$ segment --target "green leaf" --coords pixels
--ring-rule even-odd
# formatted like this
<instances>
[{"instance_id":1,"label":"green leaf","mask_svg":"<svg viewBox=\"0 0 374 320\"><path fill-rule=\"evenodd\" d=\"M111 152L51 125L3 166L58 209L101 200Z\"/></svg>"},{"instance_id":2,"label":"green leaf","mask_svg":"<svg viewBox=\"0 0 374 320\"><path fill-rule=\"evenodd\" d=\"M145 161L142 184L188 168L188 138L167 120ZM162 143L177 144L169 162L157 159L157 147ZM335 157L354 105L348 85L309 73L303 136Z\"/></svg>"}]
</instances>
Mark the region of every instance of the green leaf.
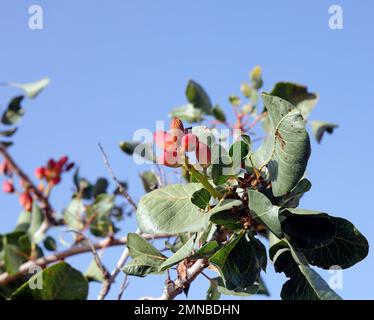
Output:
<instances>
[{"instance_id":1,"label":"green leaf","mask_svg":"<svg viewBox=\"0 0 374 320\"><path fill-rule=\"evenodd\" d=\"M210 192L203 188L199 190L195 192L194 192L191 198L191 202L199 208L204 210L208 205L211 197Z\"/></svg>"},{"instance_id":2,"label":"green leaf","mask_svg":"<svg viewBox=\"0 0 374 320\"><path fill-rule=\"evenodd\" d=\"M90 200L93 196L93 186L87 179L83 178L81 178L79 173L79 169L78 167L75 171L73 178L73 181L76 188L77 193L84 199Z\"/></svg>"},{"instance_id":3,"label":"green leaf","mask_svg":"<svg viewBox=\"0 0 374 320\"><path fill-rule=\"evenodd\" d=\"M153 150L153 148L152 144L148 143L143 143L135 141L131 142L123 141L119 143L120 149L125 153L129 155L133 155L135 154L146 160L151 162L155 162L156 160L156 156Z\"/></svg>"},{"instance_id":4,"label":"green leaf","mask_svg":"<svg viewBox=\"0 0 374 320\"><path fill-rule=\"evenodd\" d=\"M213 209L211 209L208 213L210 217L219 212L226 211L233 209L234 207L238 207L242 205L243 204L241 200L233 199L223 199L225 200L221 200Z\"/></svg>"},{"instance_id":5,"label":"green leaf","mask_svg":"<svg viewBox=\"0 0 374 320\"><path fill-rule=\"evenodd\" d=\"M261 276L258 280L259 287L257 293L255 294L260 295L270 296L270 293L263 279L262 278Z\"/></svg>"},{"instance_id":6,"label":"green leaf","mask_svg":"<svg viewBox=\"0 0 374 320\"><path fill-rule=\"evenodd\" d=\"M343 269L348 268L363 260L368 255L369 247L368 241L365 238L355 227L352 223L342 218L330 217L335 226L336 232L334 239L331 242L324 246L309 250L302 250L309 263L324 269L328 269L333 266L338 266Z\"/></svg>"},{"instance_id":7,"label":"green leaf","mask_svg":"<svg viewBox=\"0 0 374 320\"><path fill-rule=\"evenodd\" d=\"M218 290L218 286L216 282L217 281L212 280L206 294L206 300L212 300L210 301L219 300L221 296L221 294Z\"/></svg>"},{"instance_id":8,"label":"green leaf","mask_svg":"<svg viewBox=\"0 0 374 320\"><path fill-rule=\"evenodd\" d=\"M30 98L34 98L50 83L50 79L47 77L45 77L37 81L29 83L9 83L9 86L16 87L21 89L24 90L26 95Z\"/></svg>"},{"instance_id":9,"label":"green leaf","mask_svg":"<svg viewBox=\"0 0 374 320\"><path fill-rule=\"evenodd\" d=\"M123 270L126 274L130 275L143 277L148 274L158 272L160 266L166 259L158 250L147 241L143 238L137 234L133 233L128 233L128 239L127 246L129 250L130 255L133 260L124 266Z\"/></svg>"},{"instance_id":10,"label":"green leaf","mask_svg":"<svg viewBox=\"0 0 374 320\"><path fill-rule=\"evenodd\" d=\"M98 178L93 188L93 196L95 199L98 195L102 194L105 194L109 185L108 180L105 178Z\"/></svg>"},{"instance_id":11,"label":"green leaf","mask_svg":"<svg viewBox=\"0 0 374 320\"><path fill-rule=\"evenodd\" d=\"M334 130L335 129L339 127L339 125L332 123L320 121L318 121L314 120L316 121L311 121L312 130L315 137L318 143L321 143L321 141L325 132L329 134L332 134Z\"/></svg>"},{"instance_id":12,"label":"green leaf","mask_svg":"<svg viewBox=\"0 0 374 320\"><path fill-rule=\"evenodd\" d=\"M309 210L299 209L289 209L281 212L280 217L282 229L284 233L290 239L300 248L309 250L321 247L329 244L336 236L336 230L335 225L331 217L324 213Z\"/></svg>"},{"instance_id":13,"label":"green leaf","mask_svg":"<svg viewBox=\"0 0 374 320\"><path fill-rule=\"evenodd\" d=\"M209 168L208 172L211 176L215 185L221 185L225 183L232 176L236 176L240 172L241 164L241 160L237 158L235 162L230 158L229 153L223 146L219 144L214 142L211 146L211 161L213 165Z\"/></svg>"},{"instance_id":14,"label":"green leaf","mask_svg":"<svg viewBox=\"0 0 374 320\"><path fill-rule=\"evenodd\" d=\"M254 190L248 190L249 208L252 216L258 220L262 223L275 235L280 239L283 235L282 228L278 216L280 207L274 206L268 198L263 194L258 191Z\"/></svg>"},{"instance_id":15,"label":"green leaf","mask_svg":"<svg viewBox=\"0 0 374 320\"><path fill-rule=\"evenodd\" d=\"M212 280L216 283L217 289L217 291L221 294L229 296L248 297L253 295L258 294L259 287L259 283L257 282L253 283L251 286L244 288L239 288L235 290L230 290L225 287L223 279L221 277L217 277L213 279Z\"/></svg>"},{"instance_id":16,"label":"green leaf","mask_svg":"<svg viewBox=\"0 0 374 320\"><path fill-rule=\"evenodd\" d=\"M263 84L262 75L262 71L260 66L256 66L251 70L250 74L250 78L252 82L253 87L257 90L261 88Z\"/></svg>"},{"instance_id":17,"label":"green leaf","mask_svg":"<svg viewBox=\"0 0 374 320\"><path fill-rule=\"evenodd\" d=\"M220 248L220 244L215 240L214 240L205 244L192 255L191 256L190 258L193 259L205 258L209 258Z\"/></svg>"},{"instance_id":18,"label":"green leaf","mask_svg":"<svg viewBox=\"0 0 374 320\"><path fill-rule=\"evenodd\" d=\"M156 259L161 260L162 263L165 259L165 257L160 253L158 249L157 249L141 236L135 233L129 233L128 236L127 241L127 245L131 257L134 258L145 255L151 259Z\"/></svg>"},{"instance_id":19,"label":"green leaf","mask_svg":"<svg viewBox=\"0 0 374 320\"><path fill-rule=\"evenodd\" d=\"M22 211L19 216L16 226L16 227L14 231L20 231L27 232L28 228L29 229L31 221L31 216L30 212L26 211Z\"/></svg>"},{"instance_id":20,"label":"green leaf","mask_svg":"<svg viewBox=\"0 0 374 320\"><path fill-rule=\"evenodd\" d=\"M71 229L76 230L80 230L82 229L84 225L82 219L82 214L84 210L84 205L82 199L78 198L74 198L70 203L68 206L64 211L64 221L67 226Z\"/></svg>"},{"instance_id":21,"label":"green leaf","mask_svg":"<svg viewBox=\"0 0 374 320\"><path fill-rule=\"evenodd\" d=\"M303 179L299 181L295 187L286 195L274 199L274 203L280 207L291 208L296 208L299 204L301 198L304 194L310 190L312 186L311 182L308 179L304 178Z\"/></svg>"},{"instance_id":22,"label":"green leaf","mask_svg":"<svg viewBox=\"0 0 374 320\"><path fill-rule=\"evenodd\" d=\"M271 95L263 94L264 103L268 111L272 129L272 131L267 139L263 144L251 157L254 164L258 169L267 166L272 184L272 190L275 197L283 196L295 187L304 174L311 151L309 137L305 127L305 122L299 111L290 103L280 98Z\"/></svg>"},{"instance_id":23,"label":"green leaf","mask_svg":"<svg viewBox=\"0 0 374 320\"><path fill-rule=\"evenodd\" d=\"M7 125L13 125L19 122L25 112L21 105L22 100L23 102L24 96L18 96L14 98L13 98L8 105L7 109L4 112L1 120L2 124Z\"/></svg>"},{"instance_id":24,"label":"green leaf","mask_svg":"<svg viewBox=\"0 0 374 320\"><path fill-rule=\"evenodd\" d=\"M193 251L195 248L196 243L196 239L193 237L191 237L179 250L160 265L160 270L163 271L177 264L181 261L185 259L186 257L190 256Z\"/></svg>"},{"instance_id":25,"label":"green leaf","mask_svg":"<svg viewBox=\"0 0 374 320\"><path fill-rule=\"evenodd\" d=\"M266 249L260 241L254 238L247 238L246 233L242 232L227 243L209 259L210 263L216 267L224 281L225 287L229 290L237 290L250 287L258 278L261 270L266 264Z\"/></svg>"},{"instance_id":26,"label":"green leaf","mask_svg":"<svg viewBox=\"0 0 374 320\"><path fill-rule=\"evenodd\" d=\"M0 145L5 148L7 148L11 147L14 143L11 141L0 141Z\"/></svg>"},{"instance_id":27,"label":"green leaf","mask_svg":"<svg viewBox=\"0 0 374 320\"><path fill-rule=\"evenodd\" d=\"M173 118L176 117L183 121L185 121L189 123L193 123L202 121L203 119L203 112L202 110L197 108L192 104L186 104L179 107L175 108L170 112L169 116Z\"/></svg>"},{"instance_id":28,"label":"green leaf","mask_svg":"<svg viewBox=\"0 0 374 320\"><path fill-rule=\"evenodd\" d=\"M38 274L34 275L30 280L22 285L12 296L12 300L86 300L88 295L88 283L84 276L78 271L65 262L60 262L42 271L43 289L36 289L34 290L30 288L29 284L37 281Z\"/></svg>"},{"instance_id":29,"label":"green leaf","mask_svg":"<svg viewBox=\"0 0 374 320\"><path fill-rule=\"evenodd\" d=\"M197 183L191 183L183 185L170 185L160 189L155 190L142 197L139 203L137 213L137 222L139 227L143 232L152 234L163 233L173 233L195 232L202 231L207 225L207 220L206 215L197 208L191 201L192 194L201 189L202 185Z\"/></svg>"},{"instance_id":30,"label":"green leaf","mask_svg":"<svg viewBox=\"0 0 374 320\"><path fill-rule=\"evenodd\" d=\"M38 243L43 240L44 234L39 234L36 238L36 233L40 227L43 222L44 216L44 215L40 207L34 202L32 209L31 216L31 222L28 231L29 236L32 243Z\"/></svg>"},{"instance_id":31,"label":"green leaf","mask_svg":"<svg viewBox=\"0 0 374 320\"><path fill-rule=\"evenodd\" d=\"M186 90L186 96L189 102L194 105L194 107L201 110L205 114L211 114L212 110L212 104L208 95L202 87L201 85L196 82L192 80L191 79L188 83Z\"/></svg>"},{"instance_id":32,"label":"green leaf","mask_svg":"<svg viewBox=\"0 0 374 320\"><path fill-rule=\"evenodd\" d=\"M194 126L192 129L192 133L198 137L199 141L204 143L210 147L213 147L213 145L215 142L215 136L213 130L204 125L202 126ZM212 163L213 161L213 149L212 151Z\"/></svg>"},{"instance_id":33,"label":"green leaf","mask_svg":"<svg viewBox=\"0 0 374 320\"><path fill-rule=\"evenodd\" d=\"M229 96L229 101L232 106L236 106L236 107L240 105L241 103L241 101L239 97L234 95L230 95L232 96Z\"/></svg>"},{"instance_id":34,"label":"green leaf","mask_svg":"<svg viewBox=\"0 0 374 320\"><path fill-rule=\"evenodd\" d=\"M211 215L210 220L211 221L216 224L224 226L225 228L233 231L237 231L243 229L243 224L241 221L241 217L232 213L229 211L221 211Z\"/></svg>"},{"instance_id":35,"label":"green leaf","mask_svg":"<svg viewBox=\"0 0 374 320\"><path fill-rule=\"evenodd\" d=\"M8 130L2 131L0 131L0 136L6 137L10 137L15 134L18 128L16 127L13 128Z\"/></svg>"},{"instance_id":36,"label":"green leaf","mask_svg":"<svg viewBox=\"0 0 374 320\"><path fill-rule=\"evenodd\" d=\"M31 247L27 235L23 232L17 232L19 231L3 235L0 239L2 238L2 250L3 260L5 264L5 268L6 272L10 275L14 274L18 272L20 266L27 261L29 257L31 252Z\"/></svg>"},{"instance_id":37,"label":"green leaf","mask_svg":"<svg viewBox=\"0 0 374 320\"><path fill-rule=\"evenodd\" d=\"M238 159L240 162L245 159L248 155L250 150L247 142L242 141L238 141L234 143L233 143L231 147L230 146L229 154L232 159Z\"/></svg>"},{"instance_id":38,"label":"green leaf","mask_svg":"<svg viewBox=\"0 0 374 320\"><path fill-rule=\"evenodd\" d=\"M318 100L318 96L316 93L312 93L308 92L307 87L302 85L297 84L288 82L278 82L273 89L270 94L281 98L287 101L296 106L299 110L304 119L307 119L310 113L314 107Z\"/></svg>"},{"instance_id":39,"label":"green leaf","mask_svg":"<svg viewBox=\"0 0 374 320\"><path fill-rule=\"evenodd\" d=\"M87 219L91 221L90 226L90 230L93 235L101 237L106 237L111 232L115 229L115 228L111 220L111 213L115 206L114 201L114 195L104 194L99 194L95 199L93 204L85 207Z\"/></svg>"},{"instance_id":40,"label":"green leaf","mask_svg":"<svg viewBox=\"0 0 374 320\"><path fill-rule=\"evenodd\" d=\"M242 93L246 98L250 98L252 94L253 89L252 89L248 83L242 83L241 87L240 88L240 89Z\"/></svg>"},{"instance_id":41,"label":"green leaf","mask_svg":"<svg viewBox=\"0 0 374 320\"><path fill-rule=\"evenodd\" d=\"M87 269L84 274L85 278L90 282L102 282L105 280L102 272L97 265L95 259L93 259Z\"/></svg>"},{"instance_id":42,"label":"green leaf","mask_svg":"<svg viewBox=\"0 0 374 320\"><path fill-rule=\"evenodd\" d=\"M282 287L281 298L284 300L339 300L341 299L315 271L309 267L305 260L305 257L291 247L291 249L287 248L279 250L274 258L274 265L276 272L284 272L287 277L290 278Z\"/></svg>"},{"instance_id":43,"label":"green leaf","mask_svg":"<svg viewBox=\"0 0 374 320\"><path fill-rule=\"evenodd\" d=\"M47 236L44 241L43 243L45 248L50 251L55 251L57 249L57 245L56 241L53 237L49 236Z\"/></svg>"},{"instance_id":44,"label":"green leaf","mask_svg":"<svg viewBox=\"0 0 374 320\"><path fill-rule=\"evenodd\" d=\"M155 173L151 171L146 171L141 174L140 177L142 181L143 185L144 188L147 193L157 189L159 188L159 182L157 177Z\"/></svg>"},{"instance_id":45,"label":"green leaf","mask_svg":"<svg viewBox=\"0 0 374 320\"><path fill-rule=\"evenodd\" d=\"M216 106L212 109L212 113L215 119L221 122L226 122L226 116L223 110L219 105L214 105Z\"/></svg>"}]
</instances>

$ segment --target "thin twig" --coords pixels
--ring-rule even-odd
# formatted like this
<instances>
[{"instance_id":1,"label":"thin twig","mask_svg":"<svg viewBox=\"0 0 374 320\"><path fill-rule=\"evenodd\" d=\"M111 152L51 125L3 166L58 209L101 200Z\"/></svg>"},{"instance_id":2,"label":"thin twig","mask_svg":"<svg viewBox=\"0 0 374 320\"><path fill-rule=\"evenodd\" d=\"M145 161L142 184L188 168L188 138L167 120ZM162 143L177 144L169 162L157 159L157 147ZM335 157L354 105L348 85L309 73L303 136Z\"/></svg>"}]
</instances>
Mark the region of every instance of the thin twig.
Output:
<instances>
[{"instance_id":1,"label":"thin twig","mask_svg":"<svg viewBox=\"0 0 374 320\"><path fill-rule=\"evenodd\" d=\"M264 118L267 114L268 113L262 113L258 115L257 115L253 121L249 126L248 130L249 130L253 129L260 120Z\"/></svg>"},{"instance_id":2,"label":"thin twig","mask_svg":"<svg viewBox=\"0 0 374 320\"><path fill-rule=\"evenodd\" d=\"M104 300L107 295L108 294L112 284L114 282L120 271L123 267L129 258L130 256L128 248L126 247L123 251L116 265L116 266L111 273L109 281L105 283L103 283L102 287L98 296L98 300ZM135 232L140 235L141 233L139 229Z\"/></svg>"},{"instance_id":3,"label":"thin twig","mask_svg":"<svg viewBox=\"0 0 374 320\"><path fill-rule=\"evenodd\" d=\"M120 291L117 297L117 300L121 300L124 292L128 286L129 285L128 276L127 274L126 274L123 281L122 282L121 286Z\"/></svg>"},{"instance_id":4,"label":"thin twig","mask_svg":"<svg viewBox=\"0 0 374 320\"><path fill-rule=\"evenodd\" d=\"M85 240L90 247L96 264L102 274L104 281L109 279L110 277L110 275L108 271L104 265L103 264L100 257L99 256L95 247L88 237L85 236L82 232L74 230L70 230L68 231L76 233L79 235Z\"/></svg>"},{"instance_id":5,"label":"thin twig","mask_svg":"<svg viewBox=\"0 0 374 320\"><path fill-rule=\"evenodd\" d=\"M116 183L118 187L119 191L127 200L133 207L136 211L137 210L137 206L129 194L126 189L118 179L114 173L114 172L109 162L108 157L104 150L104 149L100 143L99 142L99 147L101 151L103 157L104 163L108 170L108 171L112 178Z\"/></svg>"}]
</instances>

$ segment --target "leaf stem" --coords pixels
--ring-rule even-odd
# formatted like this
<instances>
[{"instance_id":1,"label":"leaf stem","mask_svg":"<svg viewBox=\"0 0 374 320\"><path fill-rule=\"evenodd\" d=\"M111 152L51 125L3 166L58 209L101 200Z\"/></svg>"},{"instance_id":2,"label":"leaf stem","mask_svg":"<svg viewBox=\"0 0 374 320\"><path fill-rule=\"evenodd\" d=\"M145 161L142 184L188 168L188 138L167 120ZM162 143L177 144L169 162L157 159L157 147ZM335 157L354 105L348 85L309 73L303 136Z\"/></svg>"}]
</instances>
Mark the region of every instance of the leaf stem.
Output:
<instances>
[{"instance_id":1,"label":"leaf stem","mask_svg":"<svg viewBox=\"0 0 374 320\"><path fill-rule=\"evenodd\" d=\"M218 191L212 186L208 180L208 178L195 169L194 166L189 164L187 160L186 161L185 167L190 173L190 174L196 178L211 194L214 198L221 199L225 196L224 195Z\"/></svg>"}]
</instances>

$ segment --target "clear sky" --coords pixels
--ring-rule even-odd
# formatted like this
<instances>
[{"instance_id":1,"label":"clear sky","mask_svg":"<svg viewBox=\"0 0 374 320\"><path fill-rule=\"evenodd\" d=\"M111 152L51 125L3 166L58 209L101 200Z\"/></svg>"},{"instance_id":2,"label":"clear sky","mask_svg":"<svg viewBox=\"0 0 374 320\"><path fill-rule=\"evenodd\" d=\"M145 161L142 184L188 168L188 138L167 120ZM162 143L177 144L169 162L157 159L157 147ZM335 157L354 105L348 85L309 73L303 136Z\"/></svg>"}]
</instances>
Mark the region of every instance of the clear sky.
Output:
<instances>
[{"instance_id":1,"label":"clear sky","mask_svg":"<svg viewBox=\"0 0 374 320\"><path fill-rule=\"evenodd\" d=\"M185 103L184 89L188 79L193 78L204 86L213 100L228 108L227 96L239 92L239 84L248 78L248 71L256 64L262 65L265 82L264 89L269 90L276 81L285 80L307 84L311 90L320 93L320 101L312 115L313 119L337 122L341 127L331 136L327 136L320 146L314 142L308 173L313 185L312 189L302 201L302 207L320 210L351 220L370 242L374 241L372 210L373 150L372 134L374 111L372 99L374 66L373 18L374 2L370 0L352 1L328 0L240 1L173 1L169 0L105 1L51 1L1 0L0 5L0 81L34 81L46 75L52 79L50 86L35 100L26 102L27 113L15 138L16 144L10 151L30 173L49 158L67 154L81 166L82 174L91 179L107 175L97 144L102 142L119 177L129 180L131 193L137 201L143 193L138 174L147 168L138 167L118 149L118 141L131 139L134 130L141 128L155 128L155 120L167 120L167 114L171 108ZM374 267L373 255L371 251L367 259L344 272L343 290L336 290L342 297L348 299L374 299L372 271ZM162 290L163 276L154 276L144 279L131 278L125 297L134 299L144 295L160 295ZM20 208L15 197L0 194L0 233L12 230ZM44 10L44 30L30 30L28 26L28 7L33 4L40 4ZM328 7L337 3L343 7L344 30L331 30L328 26ZM65 177L65 183L57 189L52 199L55 207L61 209L68 203L72 183L70 177ZM284 275L275 274L270 265L266 279L274 299L278 298ZM208 283L202 276L190 288L190 298L204 298ZM109 267L113 267L122 249L109 249L104 255ZM3 107L18 91L1 87L0 92L0 103ZM91 258L89 254L68 261L81 268L90 262ZM122 236L136 228L132 221L128 221L121 232ZM95 298L100 287L93 284L89 298ZM110 297L114 298L119 289L117 284Z\"/></svg>"}]
</instances>

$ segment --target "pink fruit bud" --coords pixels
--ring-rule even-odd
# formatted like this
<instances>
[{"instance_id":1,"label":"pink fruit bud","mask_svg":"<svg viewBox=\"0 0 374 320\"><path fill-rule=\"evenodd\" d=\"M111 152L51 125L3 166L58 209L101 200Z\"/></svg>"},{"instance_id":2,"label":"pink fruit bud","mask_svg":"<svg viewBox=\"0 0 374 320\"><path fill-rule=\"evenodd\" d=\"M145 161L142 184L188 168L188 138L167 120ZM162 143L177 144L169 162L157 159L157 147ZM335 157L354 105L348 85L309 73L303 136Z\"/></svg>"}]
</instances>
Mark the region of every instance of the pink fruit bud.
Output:
<instances>
[{"instance_id":1,"label":"pink fruit bud","mask_svg":"<svg viewBox=\"0 0 374 320\"><path fill-rule=\"evenodd\" d=\"M163 154L158 158L158 163L169 167L176 168L181 166L182 164L181 158L180 157L178 153L178 151L174 150L175 151L170 151L164 150Z\"/></svg>"},{"instance_id":2,"label":"pink fruit bud","mask_svg":"<svg viewBox=\"0 0 374 320\"><path fill-rule=\"evenodd\" d=\"M170 134L164 131L158 131L154 133L154 140L157 146L162 149L166 149L165 148L166 143L171 141L172 139Z\"/></svg>"},{"instance_id":3,"label":"pink fruit bud","mask_svg":"<svg viewBox=\"0 0 374 320\"><path fill-rule=\"evenodd\" d=\"M57 165L60 169L61 168L67 163L68 160L68 157L66 156L62 156L57 163Z\"/></svg>"},{"instance_id":4,"label":"pink fruit bud","mask_svg":"<svg viewBox=\"0 0 374 320\"><path fill-rule=\"evenodd\" d=\"M8 175L12 174L10 173L12 172L11 167L8 161L6 160L0 164L0 174Z\"/></svg>"},{"instance_id":5,"label":"pink fruit bud","mask_svg":"<svg viewBox=\"0 0 374 320\"><path fill-rule=\"evenodd\" d=\"M55 177L50 180L49 182L51 186L54 186L60 183L61 179L61 178L59 175Z\"/></svg>"},{"instance_id":6,"label":"pink fruit bud","mask_svg":"<svg viewBox=\"0 0 374 320\"><path fill-rule=\"evenodd\" d=\"M181 147L182 151L186 152L190 152L195 150L198 144L198 140L197 136L191 133L190 133L183 136L181 142Z\"/></svg>"},{"instance_id":7,"label":"pink fruit bud","mask_svg":"<svg viewBox=\"0 0 374 320\"><path fill-rule=\"evenodd\" d=\"M53 169L51 168L55 168L56 164L55 160L53 159L49 159L48 162L47 167Z\"/></svg>"},{"instance_id":8,"label":"pink fruit bud","mask_svg":"<svg viewBox=\"0 0 374 320\"><path fill-rule=\"evenodd\" d=\"M179 130L180 131L184 132L184 127L183 123L179 118L175 117L176 118L173 118L170 125L170 129L174 130L175 129Z\"/></svg>"},{"instance_id":9,"label":"pink fruit bud","mask_svg":"<svg viewBox=\"0 0 374 320\"><path fill-rule=\"evenodd\" d=\"M24 192L20 195L19 200L19 201L22 207L27 211L31 211L32 206L33 202L33 200L31 196L28 192Z\"/></svg>"},{"instance_id":10,"label":"pink fruit bud","mask_svg":"<svg viewBox=\"0 0 374 320\"><path fill-rule=\"evenodd\" d=\"M45 176L45 168L43 167L38 167L37 169L36 167L35 174L36 178L40 180L44 178Z\"/></svg>"},{"instance_id":11,"label":"pink fruit bud","mask_svg":"<svg viewBox=\"0 0 374 320\"><path fill-rule=\"evenodd\" d=\"M173 119L170 126L170 134L172 138L173 141L176 142L177 146L179 146L181 142L181 140L184 135L184 126L182 122L179 118L173 118Z\"/></svg>"},{"instance_id":12,"label":"pink fruit bud","mask_svg":"<svg viewBox=\"0 0 374 320\"><path fill-rule=\"evenodd\" d=\"M211 162L211 151L209 147L206 144L199 142L197 147L195 151L196 153L196 157L198 162L201 166L206 168L210 166Z\"/></svg>"},{"instance_id":13,"label":"pink fruit bud","mask_svg":"<svg viewBox=\"0 0 374 320\"><path fill-rule=\"evenodd\" d=\"M3 187L2 185L3 192L8 193L13 193L15 190L14 186L12 181L8 180L3 182Z\"/></svg>"}]
</instances>

